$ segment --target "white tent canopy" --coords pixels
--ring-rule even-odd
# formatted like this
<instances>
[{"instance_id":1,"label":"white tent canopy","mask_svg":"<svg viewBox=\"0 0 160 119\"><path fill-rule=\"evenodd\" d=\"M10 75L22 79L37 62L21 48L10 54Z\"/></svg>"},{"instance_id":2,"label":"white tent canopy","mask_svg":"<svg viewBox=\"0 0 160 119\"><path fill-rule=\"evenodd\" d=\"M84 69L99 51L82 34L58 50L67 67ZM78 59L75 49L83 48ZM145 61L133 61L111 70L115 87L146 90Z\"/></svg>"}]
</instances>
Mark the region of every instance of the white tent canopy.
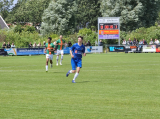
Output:
<instances>
[{"instance_id":1,"label":"white tent canopy","mask_svg":"<svg viewBox=\"0 0 160 119\"><path fill-rule=\"evenodd\" d=\"M6 23L2 17L0 15L0 29L5 29L5 28L9 29L8 25Z\"/></svg>"}]
</instances>

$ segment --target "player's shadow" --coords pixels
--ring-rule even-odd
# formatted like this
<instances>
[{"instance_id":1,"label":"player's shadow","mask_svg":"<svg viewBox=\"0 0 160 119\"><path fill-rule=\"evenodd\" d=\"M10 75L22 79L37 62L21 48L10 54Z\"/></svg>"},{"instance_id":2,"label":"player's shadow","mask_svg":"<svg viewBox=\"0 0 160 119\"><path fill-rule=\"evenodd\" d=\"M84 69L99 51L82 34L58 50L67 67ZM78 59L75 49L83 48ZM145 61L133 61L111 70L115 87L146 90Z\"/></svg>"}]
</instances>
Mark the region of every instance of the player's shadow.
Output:
<instances>
[{"instance_id":1,"label":"player's shadow","mask_svg":"<svg viewBox=\"0 0 160 119\"><path fill-rule=\"evenodd\" d=\"M96 82L100 82L98 81L83 81L81 82L75 82L78 83L85 83Z\"/></svg>"},{"instance_id":2,"label":"player's shadow","mask_svg":"<svg viewBox=\"0 0 160 119\"><path fill-rule=\"evenodd\" d=\"M78 83L89 83L91 81L83 81L81 82L75 82Z\"/></svg>"}]
</instances>

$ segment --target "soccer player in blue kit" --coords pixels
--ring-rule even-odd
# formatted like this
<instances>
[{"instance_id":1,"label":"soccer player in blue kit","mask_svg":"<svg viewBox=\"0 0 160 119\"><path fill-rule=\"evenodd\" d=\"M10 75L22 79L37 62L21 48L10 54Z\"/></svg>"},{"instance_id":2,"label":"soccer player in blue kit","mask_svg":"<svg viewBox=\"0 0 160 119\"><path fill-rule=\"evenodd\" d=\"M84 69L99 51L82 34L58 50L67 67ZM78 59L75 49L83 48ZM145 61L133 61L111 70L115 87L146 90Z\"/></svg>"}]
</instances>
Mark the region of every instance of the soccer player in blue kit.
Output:
<instances>
[{"instance_id":1,"label":"soccer player in blue kit","mask_svg":"<svg viewBox=\"0 0 160 119\"><path fill-rule=\"evenodd\" d=\"M84 37L80 36L78 38L78 43L75 43L72 47L70 51L70 54L72 58L71 59L72 70L69 70L66 75L67 78L69 75L69 74L74 73L75 73L74 77L72 81L72 83L75 83L75 79L78 77L80 70L81 67L82 69L82 53L84 57L85 55L86 57L85 48L85 47L82 42L83 42L83 38ZM77 68L77 73L76 70L76 66Z\"/></svg>"}]
</instances>

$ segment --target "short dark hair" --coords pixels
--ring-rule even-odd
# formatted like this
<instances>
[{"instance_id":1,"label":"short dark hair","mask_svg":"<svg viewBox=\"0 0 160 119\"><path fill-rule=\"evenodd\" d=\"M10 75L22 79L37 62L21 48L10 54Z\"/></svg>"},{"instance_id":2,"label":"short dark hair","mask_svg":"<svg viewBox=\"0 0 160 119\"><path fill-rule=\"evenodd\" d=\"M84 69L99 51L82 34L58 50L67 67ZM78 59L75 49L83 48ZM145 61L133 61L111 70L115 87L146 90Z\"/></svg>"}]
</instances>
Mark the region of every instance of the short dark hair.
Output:
<instances>
[{"instance_id":1,"label":"short dark hair","mask_svg":"<svg viewBox=\"0 0 160 119\"><path fill-rule=\"evenodd\" d=\"M83 37L82 36L78 36L79 39L80 37L83 41Z\"/></svg>"},{"instance_id":2,"label":"short dark hair","mask_svg":"<svg viewBox=\"0 0 160 119\"><path fill-rule=\"evenodd\" d=\"M49 36L48 39L52 40L51 36L50 38Z\"/></svg>"}]
</instances>

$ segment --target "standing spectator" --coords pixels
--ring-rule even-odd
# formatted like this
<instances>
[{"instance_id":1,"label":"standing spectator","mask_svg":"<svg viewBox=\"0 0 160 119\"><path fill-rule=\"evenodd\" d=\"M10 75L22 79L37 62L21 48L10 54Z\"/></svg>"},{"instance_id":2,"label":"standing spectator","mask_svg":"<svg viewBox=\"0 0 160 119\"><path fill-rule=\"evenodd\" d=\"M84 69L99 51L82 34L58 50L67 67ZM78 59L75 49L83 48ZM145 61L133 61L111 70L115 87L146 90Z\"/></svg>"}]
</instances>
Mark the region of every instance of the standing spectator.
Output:
<instances>
[{"instance_id":1,"label":"standing spectator","mask_svg":"<svg viewBox=\"0 0 160 119\"><path fill-rule=\"evenodd\" d=\"M3 49L7 48L6 47L6 43L4 42L2 46Z\"/></svg>"},{"instance_id":2,"label":"standing spectator","mask_svg":"<svg viewBox=\"0 0 160 119\"><path fill-rule=\"evenodd\" d=\"M68 43L68 47L72 47L72 44L70 40Z\"/></svg>"},{"instance_id":3,"label":"standing spectator","mask_svg":"<svg viewBox=\"0 0 160 119\"><path fill-rule=\"evenodd\" d=\"M38 46L37 44L38 48L40 48L42 46L40 42L39 42Z\"/></svg>"},{"instance_id":4,"label":"standing spectator","mask_svg":"<svg viewBox=\"0 0 160 119\"><path fill-rule=\"evenodd\" d=\"M136 39L134 37L133 44L134 45L136 45Z\"/></svg>"},{"instance_id":5,"label":"standing spectator","mask_svg":"<svg viewBox=\"0 0 160 119\"><path fill-rule=\"evenodd\" d=\"M28 46L29 48L33 48L32 47L31 41Z\"/></svg>"},{"instance_id":6,"label":"standing spectator","mask_svg":"<svg viewBox=\"0 0 160 119\"><path fill-rule=\"evenodd\" d=\"M143 38L143 45L147 45L146 39L145 41Z\"/></svg>"},{"instance_id":7,"label":"standing spectator","mask_svg":"<svg viewBox=\"0 0 160 119\"><path fill-rule=\"evenodd\" d=\"M11 48L11 46L9 42L8 41L7 48Z\"/></svg>"},{"instance_id":8,"label":"standing spectator","mask_svg":"<svg viewBox=\"0 0 160 119\"><path fill-rule=\"evenodd\" d=\"M100 40L99 45L99 46L103 46L103 44L102 40Z\"/></svg>"},{"instance_id":9,"label":"standing spectator","mask_svg":"<svg viewBox=\"0 0 160 119\"><path fill-rule=\"evenodd\" d=\"M124 39L122 43L122 45L126 45L126 40Z\"/></svg>"},{"instance_id":10,"label":"standing spectator","mask_svg":"<svg viewBox=\"0 0 160 119\"><path fill-rule=\"evenodd\" d=\"M13 44L12 42L11 48L15 48L14 42Z\"/></svg>"},{"instance_id":11,"label":"standing spectator","mask_svg":"<svg viewBox=\"0 0 160 119\"><path fill-rule=\"evenodd\" d=\"M148 43L151 45L153 44L153 40L151 39L152 40Z\"/></svg>"},{"instance_id":12,"label":"standing spectator","mask_svg":"<svg viewBox=\"0 0 160 119\"><path fill-rule=\"evenodd\" d=\"M155 39L155 42L154 42L157 46L159 44L159 40Z\"/></svg>"},{"instance_id":13,"label":"standing spectator","mask_svg":"<svg viewBox=\"0 0 160 119\"><path fill-rule=\"evenodd\" d=\"M33 48L36 48L37 46L36 41L33 45Z\"/></svg>"},{"instance_id":14,"label":"standing spectator","mask_svg":"<svg viewBox=\"0 0 160 119\"><path fill-rule=\"evenodd\" d=\"M89 40L88 41L86 45L87 46L91 46L91 44Z\"/></svg>"}]
</instances>

